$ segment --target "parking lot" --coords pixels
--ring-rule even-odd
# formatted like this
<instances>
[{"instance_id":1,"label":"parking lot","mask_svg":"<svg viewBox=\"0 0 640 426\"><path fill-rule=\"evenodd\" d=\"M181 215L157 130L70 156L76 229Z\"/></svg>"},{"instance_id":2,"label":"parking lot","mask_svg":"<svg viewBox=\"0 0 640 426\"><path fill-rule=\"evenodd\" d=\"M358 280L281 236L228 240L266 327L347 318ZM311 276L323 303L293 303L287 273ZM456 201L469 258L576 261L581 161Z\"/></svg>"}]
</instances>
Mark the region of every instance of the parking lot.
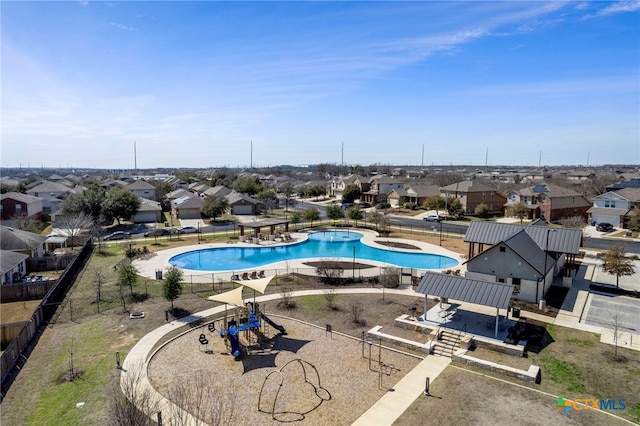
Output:
<instances>
[{"instance_id":1,"label":"parking lot","mask_svg":"<svg viewBox=\"0 0 640 426\"><path fill-rule=\"evenodd\" d=\"M588 312L586 323L592 325L610 329L614 328L613 322L616 315L618 316L618 324L620 332L627 332L635 334L639 334L640 330L640 299L621 296L608 295L593 293L591 303Z\"/></svg>"}]
</instances>

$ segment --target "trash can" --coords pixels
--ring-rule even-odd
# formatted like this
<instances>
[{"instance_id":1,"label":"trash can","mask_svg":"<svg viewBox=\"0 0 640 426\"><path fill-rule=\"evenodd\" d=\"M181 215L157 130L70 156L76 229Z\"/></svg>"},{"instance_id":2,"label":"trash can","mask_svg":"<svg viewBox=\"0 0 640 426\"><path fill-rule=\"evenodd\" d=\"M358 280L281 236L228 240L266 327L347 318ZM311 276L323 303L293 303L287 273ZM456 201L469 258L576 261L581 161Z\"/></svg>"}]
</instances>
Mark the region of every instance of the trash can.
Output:
<instances>
[{"instance_id":1,"label":"trash can","mask_svg":"<svg viewBox=\"0 0 640 426\"><path fill-rule=\"evenodd\" d=\"M515 318L520 318L521 316L521 308L519 307L513 307L512 310L512 317Z\"/></svg>"},{"instance_id":2,"label":"trash can","mask_svg":"<svg viewBox=\"0 0 640 426\"><path fill-rule=\"evenodd\" d=\"M163 271L160 269L156 269L155 273L156 279L157 280L162 280L163 278Z\"/></svg>"}]
</instances>

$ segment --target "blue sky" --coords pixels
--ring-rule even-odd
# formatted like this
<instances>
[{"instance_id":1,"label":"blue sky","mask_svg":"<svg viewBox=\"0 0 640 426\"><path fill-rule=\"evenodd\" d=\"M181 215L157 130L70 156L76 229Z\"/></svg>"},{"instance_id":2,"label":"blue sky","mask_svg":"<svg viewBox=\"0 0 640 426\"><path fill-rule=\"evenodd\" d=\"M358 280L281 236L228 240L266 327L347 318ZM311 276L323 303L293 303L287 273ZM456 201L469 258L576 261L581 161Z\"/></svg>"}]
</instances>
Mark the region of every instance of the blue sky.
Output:
<instances>
[{"instance_id":1,"label":"blue sky","mask_svg":"<svg viewBox=\"0 0 640 426\"><path fill-rule=\"evenodd\" d=\"M253 166L322 163L416 165L463 164L484 165L488 155L488 165L592 165L612 163L640 164L640 1L604 2L167 2L1 2L2 59L2 166L134 168L133 141L137 143L138 168L250 166L253 142Z\"/></svg>"}]
</instances>

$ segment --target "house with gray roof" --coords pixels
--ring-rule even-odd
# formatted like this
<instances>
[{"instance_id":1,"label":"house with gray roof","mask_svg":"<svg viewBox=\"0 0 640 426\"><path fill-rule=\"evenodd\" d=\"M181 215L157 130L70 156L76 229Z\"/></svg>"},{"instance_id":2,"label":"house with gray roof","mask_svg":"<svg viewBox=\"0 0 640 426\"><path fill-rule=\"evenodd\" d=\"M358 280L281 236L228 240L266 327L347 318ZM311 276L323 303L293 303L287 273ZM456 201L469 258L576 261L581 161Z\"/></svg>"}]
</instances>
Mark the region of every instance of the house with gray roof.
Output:
<instances>
[{"instance_id":1,"label":"house with gray roof","mask_svg":"<svg viewBox=\"0 0 640 426\"><path fill-rule=\"evenodd\" d=\"M234 191L226 196L231 213L235 215L253 215L257 214L260 201L245 194Z\"/></svg>"},{"instance_id":2,"label":"house with gray roof","mask_svg":"<svg viewBox=\"0 0 640 426\"><path fill-rule=\"evenodd\" d=\"M201 210L203 202L202 198L196 195L190 194L191 195L186 195L171 201L171 208L173 217L180 219L197 219L201 218Z\"/></svg>"},{"instance_id":3,"label":"house with gray roof","mask_svg":"<svg viewBox=\"0 0 640 426\"><path fill-rule=\"evenodd\" d=\"M593 206L588 210L590 223L593 225L600 223L610 223L615 227L620 228L624 227L625 223L629 218L633 211L640 208L640 188L624 188L619 190L606 192L593 198Z\"/></svg>"},{"instance_id":4,"label":"house with gray roof","mask_svg":"<svg viewBox=\"0 0 640 426\"><path fill-rule=\"evenodd\" d=\"M14 219L20 217L28 217L39 218L41 215L43 210L41 198L17 192L10 192L0 195L0 218L4 221Z\"/></svg>"},{"instance_id":5,"label":"house with gray roof","mask_svg":"<svg viewBox=\"0 0 640 426\"><path fill-rule=\"evenodd\" d=\"M232 190L222 185L217 185L217 186L210 188L207 189L204 193L205 196L220 197L224 197L231 193L233 191Z\"/></svg>"},{"instance_id":6,"label":"house with gray roof","mask_svg":"<svg viewBox=\"0 0 640 426\"><path fill-rule=\"evenodd\" d=\"M564 188L552 183L540 183L529 187L517 190L510 191L507 195L507 202L504 207L506 216L510 207L516 204L521 203L530 210L529 219L533 219L540 218L548 222L555 222L565 218L576 216L587 217L587 212L592 205L581 194L571 189Z\"/></svg>"},{"instance_id":7,"label":"house with gray roof","mask_svg":"<svg viewBox=\"0 0 640 426\"><path fill-rule=\"evenodd\" d=\"M342 176L332 179L330 183L329 191L329 195L336 198L338 200L342 200L342 194L347 186L351 184L358 186L363 193L369 190L369 183L366 177L355 174L351 174L347 176Z\"/></svg>"},{"instance_id":8,"label":"house with gray roof","mask_svg":"<svg viewBox=\"0 0 640 426\"><path fill-rule=\"evenodd\" d=\"M74 193L81 192L82 189L73 189L60 183L43 180L32 186L26 190L26 194L42 199L42 204L43 212L48 213L54 213L59 210L63 201L70 195Z\"/></svg>"},{"instance_id":9,"label":"house with gray roof","mask_svg":"<svg viewBox=\"0 0 640 426\"><path fill-rule=\"evenodd\" d=\"M369 178L369 188L367 191L363 191L360 197L360 201L364 203L375 204L381 202L387 202L388 195L394 190L403 190L408 180L401 178L391 177L384 175L376 175Z\"/></svg>"},{"instance_id":10,"label":"house with gray roof","mask_svg":"<svg viewBox=\"0 0 640 426\"><path fill-rule=\"evenodd\" d=\"M425 202L427 198L440 195L440 191L438 185L417 184L411 183L409 184L405 184L402 189L393 189L388 193L386 202L393 207L401 207L406 203L412 203L418 206L422 206Z\"/></svg>"},{"instance_id":11,"label":"house with gray roof","mask_svg":"<svg viewBox=\"0 0 640 426\"><path fill-rule=\"evenodd\" d=\"M44 254L44 243L47 238L39 234L21 230L12 227L0 226L0 249L10 251L17 252L36 257Z\"/></svg>"},{"instance_id":12,"label":"house with gray roof","mask_svg":"<svg viewBox=\"0 0 640 426\"><path fill-rule=\"evenodd\" d=\"M452 197L460 201L465 215L474 215L477 207L481 204L486 205L490 214L496 214L501 213L506 202L506 198L495 189L488 185L480 181L474 179L459 182L446 186L440 188L440 194L444 197Z\"/></svg>"},{"instance_id":13,"label":"house with gray roof","mask_svg":"<svg viewBox=\"0 0 640 426\"><path fill-rule=\"evenodd\" d=\"M141 198L141 203L139 208L135 215L131 218L134 223L155 223L160 222L162 218L162 209L160 203L146 198Z\"/></svg>"},{"instance_id":14,"label":"house with gray roof","mask_svg":"<svg viewBox=\"0 0 640 426\"><path fill-rule=\"evenodd\" d=\"M156 196L156 187L149 183L141 179L140 179L133 182L126 186L126 188L135 194L139 197L143 199L154 200Z\"/></svg>"},{"instance_id":15,"label":"house with gray roof","mask_svg":"<svg viewBox=\"0 0 640 426\"><path fill-rule=\"evenodd\" d=\"M26 261L30 256L22 253L4 250L0 250L0 260L1 284L8 284L21 281L23 276L26 275Z\"/></svg>"}]
</instances>

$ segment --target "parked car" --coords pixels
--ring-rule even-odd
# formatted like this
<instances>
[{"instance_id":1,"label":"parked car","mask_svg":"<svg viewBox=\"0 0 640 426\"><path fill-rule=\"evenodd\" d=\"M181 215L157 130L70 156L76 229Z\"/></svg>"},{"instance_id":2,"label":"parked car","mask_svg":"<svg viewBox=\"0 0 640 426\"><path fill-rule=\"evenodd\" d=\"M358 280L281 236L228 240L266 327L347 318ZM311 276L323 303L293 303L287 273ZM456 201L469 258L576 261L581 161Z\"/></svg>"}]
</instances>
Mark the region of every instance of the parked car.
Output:
<instances>
[{"instance_id":1,"label":"parked car","mask_svg":"<svg viewBox=\"0 0 640 426\"><path fill-rule=\"evenodd\" d=\"M114 232L109 234L104 237L103 240L115 240L126 239L131 237L131 235L129 232L121 231L116 231Z\"/></svg>"},{"instance_id":2,"label":"parked car","mask_svg":"<svg viewBox=\"0 0 640 426\"><path fill-rule=\"evenodd\" d=\"M597 231L604 232L609 232L613 231L614 228L612 224L611 223L603 222L598 224L597 223L596 229Z\"/></svg>"},{"instance_id":3,"label":"parked car","mask_svg":"<svg viewBox=\"0 0 640 426\"><path fill-rule=\"evenodd\" d=\"M179 227L178 229L178 233L184 234L187 233L194 233L198 232L198 229L196 227L190 226L185 226L183 227Z\"/></svg>"},{"instance_id":4,"label":"parked car","mask_svg":"<svg viewBox=\"0 0 640 426\"><path fill-rule=\"evenodd\" d=\"M158 228L145 232L144 235L146 237L165 236L170 234L171 232L166 228Z\"/></svg>"},{"instance_id":5,"label":"parked car","mask_svg":"<svg viewBox=\"0 0 640 426\"><path fill-rule=\"evenodd\" d=\"M435 215L431 214L432 215L428 215L423 218L424 221L435 222L441 222L445 218L439 215Z\"/></svg>"}]
</instances>

